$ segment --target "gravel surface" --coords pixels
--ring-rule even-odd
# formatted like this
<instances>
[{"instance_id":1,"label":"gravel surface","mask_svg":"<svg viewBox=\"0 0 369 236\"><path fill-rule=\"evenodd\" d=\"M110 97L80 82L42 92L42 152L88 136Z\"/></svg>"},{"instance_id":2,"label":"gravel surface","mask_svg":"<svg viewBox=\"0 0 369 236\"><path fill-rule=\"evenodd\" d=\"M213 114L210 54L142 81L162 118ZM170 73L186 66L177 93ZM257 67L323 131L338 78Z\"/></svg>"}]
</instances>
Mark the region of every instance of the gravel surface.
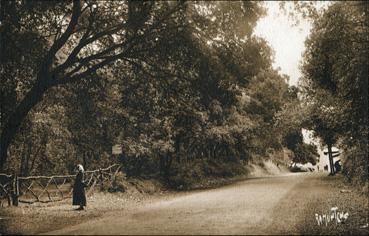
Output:
<instances>
[{"instance_id":1,"label":"gravel surface","mask_svg":"<svg viewBox=\"0 0 369 236\"><path fill-rule=\"evenodd\" d=\"M88 198L88 207L86 211L74 211L69 200L61 202L47 204L21 205L20 207L4 208L0 214L0 232L11 234L34 234L38 233L55 234L325 234L357 234L368 235L369 231L367 227L368 221L368 199L343 183L341 176L329 177L322 173L291 173L278 176L251 178L222 187L213 189L179 192L158 192L152 195L138 193L121 194L96 193ZM327 213L333 206L337 208L350 214L347 220L344 224L331 223L326 226L318 226L314 215Z\"/></svg>"},{"instance_id":2,"label":"gravel surface","mask_svg":"<svg viewBox=\"0 0 369 236\"><path fill-rule=\"evenodd\" d=\"M302 173L297 173L276 177L254 178L216 189L197 191L153 201L127 210L110 212L99 218L77 225L50 232L52 234L345 234L349 233L362 234L367 234L369 229L360 229L360 226L367 223L368 206L365 197L353 191L349 193L341 193L341 189L346 187L342 185L340 177L328 177L322 174ZM349 212L350 216L345 224L336 225L332 223L327 226L318 226L315 217L315 213L322 213L329 212L330 208L335 206Z\"/></svg>"}]
</instances>

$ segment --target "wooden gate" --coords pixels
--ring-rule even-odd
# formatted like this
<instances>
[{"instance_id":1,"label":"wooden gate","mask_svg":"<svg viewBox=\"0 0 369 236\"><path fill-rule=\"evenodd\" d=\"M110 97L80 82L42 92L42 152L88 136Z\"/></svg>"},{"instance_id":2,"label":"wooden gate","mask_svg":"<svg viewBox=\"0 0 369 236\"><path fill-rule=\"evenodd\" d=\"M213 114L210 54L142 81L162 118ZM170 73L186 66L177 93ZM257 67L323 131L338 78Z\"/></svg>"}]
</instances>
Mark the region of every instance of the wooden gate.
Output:
<instances>
[{"instance_id":1,"label":"wooden gate","mask_svg":"<svg viewBox=\"0 0 369 236\"><path fill-rule=\"evenodd\" d=\"M3 206L6 201L10 206L12 203L12 195L13 195L12 191L13 187L12 188L13 181L13 177L12 175L2 174L0 172L0 206Z\"/></svg>"},{"instance_id":2,"label":"wooden gate","mask_svg":"<svg viewBox=\"0 0 369 236\"><path fill-rule=\"evenodd\" d=\"M12 175L0 174L0 199L3 206L3 202L7 201L9 205L18 205L18 202L25 203L29 203L40 202L44 203L49 202L59 201L72 196L72 191L75 175L47 176L38 176L20 177ZM99 169L91 171L85 171L84 179L87 185L86 189L88 195L95 187L99 186L101 191L104 187L103 185L114 180L115 176L120 170L122 166L115 164L103 169Z\"/></svg>"}]
</instances>

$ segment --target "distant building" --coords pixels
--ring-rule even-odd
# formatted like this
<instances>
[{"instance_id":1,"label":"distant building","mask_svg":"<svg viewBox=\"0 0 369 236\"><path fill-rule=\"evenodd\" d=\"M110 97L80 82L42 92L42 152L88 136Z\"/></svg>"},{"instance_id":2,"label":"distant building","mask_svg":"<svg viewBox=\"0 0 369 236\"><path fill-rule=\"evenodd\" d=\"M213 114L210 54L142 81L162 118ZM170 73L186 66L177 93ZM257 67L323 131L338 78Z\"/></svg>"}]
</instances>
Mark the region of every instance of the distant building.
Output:
<instances>
[{"instance_id":1,"label":"distant building","mask_svg":"<svg viewBox=\"0 0 369 236\"><path fill-rule=\"evenodd\" d=\"M302 130L304 143L312 143L316 145L318 150L317 149L319 156L319 161L318 159L317 164L315 167L317 171L319 165L319 171L324 171L324 166L328 165L328 173L330 170L328 152L328 150L326 146L325 147L321 145L321 141L313 136L313 132L309 130L303 129ZM334 163L339 160L341 160L342 155L341 152L343 152L336 147L332 147L332 152L340 153L339 154L339 156L333 158L333 163Z\"/></svg>"},{"instance_id":2,"label":"distant building","mask_svg":"<svg viewBox=\"0 0 369 236\"><path fill-rule=\"evenodd\" d=\"M324 155L320 155L320 162L324 161L324 165L322 166L328 165L328 171L330 172L329 160L328 149L326 146L322 151L322 154ZM333 158L333 163L334 163L339 160L341 160L341 152L338 148L333 146L332 148Z\"/></svg>"}]
</instances>

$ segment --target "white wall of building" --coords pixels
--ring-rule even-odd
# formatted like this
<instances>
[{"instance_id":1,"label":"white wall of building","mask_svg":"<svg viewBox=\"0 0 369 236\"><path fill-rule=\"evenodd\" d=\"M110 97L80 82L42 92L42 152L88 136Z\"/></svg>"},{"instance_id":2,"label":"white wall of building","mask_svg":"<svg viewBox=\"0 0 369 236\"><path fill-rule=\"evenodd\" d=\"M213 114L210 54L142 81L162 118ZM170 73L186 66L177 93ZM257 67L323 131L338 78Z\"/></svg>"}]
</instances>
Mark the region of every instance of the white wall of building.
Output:
<instances>
[{"instance_id":1,"label":"white wall of building","mask_svg":"<svg viewBox=\"0 0 369 236\"><path fill-rule=\"evenodd\" d=\"M328 155L325 155L324 152L327 151L327 147L326 146L322 146L320 141L319 139L314 137L313 135L313 131L304 129L302 129L303 139L304 142L308 144L312 144L311 143L316 145L318 149L319 159L318 163L317 161L316 169L316 171L319 165L319 171L323 171L325 165L328 165L328 171L330 171L329 160ZM339 151L339 149L335 147L332 147L332 150L335 151ZM337 160L341 158L337 157L333 159L333 162L337 161Z\"/></svg>"}]
</instances>

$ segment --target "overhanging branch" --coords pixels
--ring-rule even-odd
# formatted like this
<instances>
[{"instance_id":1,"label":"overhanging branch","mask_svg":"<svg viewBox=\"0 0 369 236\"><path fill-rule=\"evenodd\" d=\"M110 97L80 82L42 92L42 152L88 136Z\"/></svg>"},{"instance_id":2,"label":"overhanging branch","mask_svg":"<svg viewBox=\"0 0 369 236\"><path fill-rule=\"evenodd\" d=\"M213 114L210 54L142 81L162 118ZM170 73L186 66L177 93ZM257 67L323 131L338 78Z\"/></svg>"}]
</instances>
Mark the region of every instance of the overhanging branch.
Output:
<instances>
[{"instance_id":1,"label":"overhanging branch","mask_svg":"<svg viewBox=\"0 0 369 236\"><path fill-rule=\"evenodd\" d=\"M52 62L55 55L65 44L69 38L73 33L75 28L78 23L78 20L81 14L81 7L80 0L74 0L73 3L73 10L71 19L64 33L57 40L56 39L48 52L48 53L45 59L45 64L50 65Z\"/></svg>"}]
</instances>

